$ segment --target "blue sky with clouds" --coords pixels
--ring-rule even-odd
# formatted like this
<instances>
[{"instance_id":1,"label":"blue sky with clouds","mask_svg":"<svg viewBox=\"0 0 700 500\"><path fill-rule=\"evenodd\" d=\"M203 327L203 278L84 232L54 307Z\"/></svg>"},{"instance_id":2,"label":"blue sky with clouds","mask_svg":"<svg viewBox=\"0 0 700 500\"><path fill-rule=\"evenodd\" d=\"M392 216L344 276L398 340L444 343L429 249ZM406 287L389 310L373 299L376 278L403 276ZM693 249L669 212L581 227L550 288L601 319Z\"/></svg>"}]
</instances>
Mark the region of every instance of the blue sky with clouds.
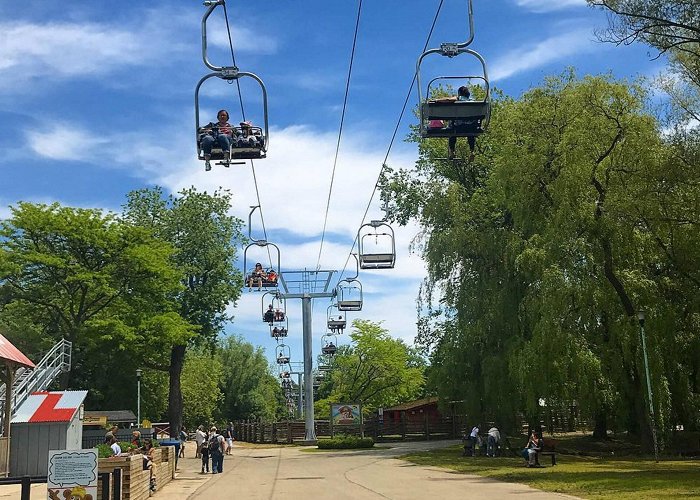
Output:
<instances>
[{"instance_id":1,"label":"blue sky with clouds","mask_svg":"<svg viewBox=\"0 0 700 500\"><path fill-rule=\"evenodd\" d=\"M211 191L222 185L235 193L232 212L247 221L248 207L257 203L250 165L205 172L194 151L194 87L208 71L201 61L201 17L206 9L197 1L108 2L32 0L0 3L0 218L18 201L51 202L118 210L129 190L157 184L172 192L190 186ZM259 74L268 89L271 133L268 158L255 163L268 239L281 246L282 269L316 268L358 4L354 1L319 1L237 2L230 0L227 5L239 69ZM364 0L343 135L339 154L321 263L323 269L342 269L373 188L439 0ZM485 57L493 85L514 96L573 65L580 75L612 72L617 77L653 76L663 70L663 61L652 61L645 46L618 47L596 41L595 32L608 26L605 14L587 7L584 0L474 0L476 38L471 46ZM411 342L415 334L415 298L425 272L421 259L407 251L417 227L397 229L398 264L394 270L361 272L366 302L362 312L349 315L383 322L393 335ZM226 329L274 352L274 343L260 319L261 294L246 292L235 310L236 320ZM467 0L445 0L430 46L467 39ZM200 108L205 122L213 119L217 108L227 108L239 120L236 88L216 79L203 85ZM230 64L222 7L209 18L210 60L216 64ZM469 72L467 56L450 60L435 56L425 77ZM289 301L291 357L301 359L300 301ZM416 145L397 140L388 161L393 168L410 165L417 157ZM243 95L247 118L261 122L260 89L245 83ZM326 300L314 304L315 352L325 328ZM403 139L413 116L408 112L398 132ZM379 205L374 202L368 218L379 218ZM260 221L256 216L253 232L259 235Z\"/></svg>"}]
</instances>

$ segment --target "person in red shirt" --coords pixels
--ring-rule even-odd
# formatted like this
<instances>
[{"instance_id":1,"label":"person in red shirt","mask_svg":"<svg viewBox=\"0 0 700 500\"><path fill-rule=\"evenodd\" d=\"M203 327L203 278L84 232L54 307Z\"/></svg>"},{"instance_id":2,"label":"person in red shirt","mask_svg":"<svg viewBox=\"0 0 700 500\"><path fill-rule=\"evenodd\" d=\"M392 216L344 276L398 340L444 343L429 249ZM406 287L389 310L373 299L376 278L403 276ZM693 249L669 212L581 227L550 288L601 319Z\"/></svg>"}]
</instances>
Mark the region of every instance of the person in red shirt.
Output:
<instances>
[{"instance_id":1,"label":"person in red shirt","mask_svg":"<svg viewBox=\"0 0 700 500\"><path fill-rule=\"evenodd\" d=\"M218 111L217 116L218 122L209 124L202 129L205 134L201 140L201 147L204 153L205 160L210 160L212 149L216 143L223 151L225 160L229 160L230 149L233 139L233 128L228 121L229 115L227 111L223 109Z\"/></svg>"}]
</instances>

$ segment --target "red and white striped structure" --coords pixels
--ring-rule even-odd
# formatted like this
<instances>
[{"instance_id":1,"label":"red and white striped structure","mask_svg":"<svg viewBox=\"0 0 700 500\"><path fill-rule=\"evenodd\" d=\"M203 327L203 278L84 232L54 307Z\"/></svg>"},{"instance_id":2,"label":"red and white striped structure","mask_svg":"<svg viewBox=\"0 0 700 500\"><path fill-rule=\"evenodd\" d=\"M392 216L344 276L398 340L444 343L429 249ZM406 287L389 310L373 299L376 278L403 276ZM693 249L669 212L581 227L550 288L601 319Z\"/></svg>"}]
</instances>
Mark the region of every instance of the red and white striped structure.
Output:
<instances>
[{"instance_id":1,"label":"red and white striped structure","mask_svg":"<svg viewBox=\"0 0 700 500\"><path fill-rule=\"evenodd\" d=\"M30 395L17 411L11 423L70 422L82 404L86 396L88 391L84 390L74 391L37 392Z\"/></svg>"}]
</instances>

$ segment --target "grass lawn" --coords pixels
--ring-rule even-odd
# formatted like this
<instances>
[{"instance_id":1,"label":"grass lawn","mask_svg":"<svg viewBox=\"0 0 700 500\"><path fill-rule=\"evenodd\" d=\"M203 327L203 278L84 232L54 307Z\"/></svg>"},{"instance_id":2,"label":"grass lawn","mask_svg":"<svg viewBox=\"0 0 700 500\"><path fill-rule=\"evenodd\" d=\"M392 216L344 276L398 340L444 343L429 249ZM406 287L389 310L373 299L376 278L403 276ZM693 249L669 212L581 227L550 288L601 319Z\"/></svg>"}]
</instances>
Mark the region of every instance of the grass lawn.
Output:
<instances>
[{"instance_id":1,"label":"grass lawn","mask_svg":"<svg viewBox=\"0 0 700 500\"><path fill-rule=\"evenodd\" d=\"M548 465L544 468L528 468L523 466L524 460L515 457L501 458L473 457L461 457L461 445L448 448L411 454L401 458L420 465L442 467L468 474L474 474L502 481L522 483L542 490L563 493L589 499L653 499L700 498L700 461L665 459L658 464L651 460L633 457L616 458L612 457L585 457L557 454L557 466L551 467L547 456L540 462Z\"/></svg>"}]
</instances>

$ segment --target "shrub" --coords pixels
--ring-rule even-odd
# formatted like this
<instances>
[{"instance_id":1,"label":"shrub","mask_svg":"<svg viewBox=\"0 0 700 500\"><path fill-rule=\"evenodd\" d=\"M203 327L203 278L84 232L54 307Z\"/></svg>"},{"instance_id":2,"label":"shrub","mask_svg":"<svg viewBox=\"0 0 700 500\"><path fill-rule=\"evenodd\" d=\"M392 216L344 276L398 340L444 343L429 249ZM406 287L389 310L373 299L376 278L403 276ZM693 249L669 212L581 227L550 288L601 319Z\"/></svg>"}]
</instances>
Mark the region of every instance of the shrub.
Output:
<instances>
[{"instance_id":1,"label":"shrub","mask_svg":"<svg viewBox=\"0 0 700 500\"><path fill-rule=\"evenodd\" d=\"M357 449L370 448L374 446L374 440L371 438L362 438L355 436L340 435L330 439L318 440L318 449Z\"/></svg>"}]
</instances>

